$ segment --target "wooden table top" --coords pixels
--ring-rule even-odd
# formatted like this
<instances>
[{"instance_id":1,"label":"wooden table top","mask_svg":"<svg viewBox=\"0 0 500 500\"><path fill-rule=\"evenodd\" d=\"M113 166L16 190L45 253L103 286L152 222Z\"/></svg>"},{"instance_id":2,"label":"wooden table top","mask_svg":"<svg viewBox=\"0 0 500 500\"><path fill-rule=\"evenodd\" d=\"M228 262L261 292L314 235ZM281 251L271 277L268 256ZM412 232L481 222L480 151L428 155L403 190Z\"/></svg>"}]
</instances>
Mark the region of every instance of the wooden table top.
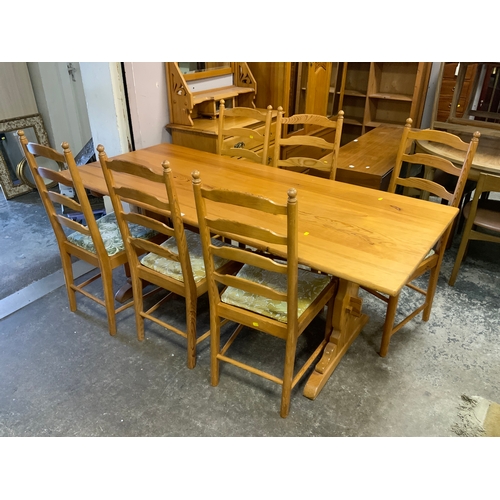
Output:
<instances>
[{"instance_id":1,"label":"wooden table top","mask_svg":"<svg viewBox=\"0 0 500 500\"><path fill-rule=\"evenodd\" d=\"M414 270L457 215L458 209L447 206L358 186L277 169L170 144L162 144L117 156L117 157L148 165L161 172L161 161L168 160L174 173L179 202L187 224L198 225L191 182L191 171L200 170L202 185L252 192L285 203L288 188L296 187L299 207L299 257L301 263L361 285L394 295L398 293ZM85 187L104 195L107 191L99 162L79 167ZM277 219L272 222L278 230L282 228L282 221ZM283 248L269 248L277 254L283 256ZM127 184L127 176L123 176L119 183ZM258 225L259 221L253 217L248 220ZM152 194L165 195L153 190ZM145 180L145 189L150 188Z\"/></svg>"},{"instance_id":2,"label":"wooden table top","mask_svg":"<svg viewBox=\"0 0 500 500\"><path fill-rule=\"evenodd\" d=\"M403 128L394 126L382 125L366 133L354 140L341 147L339 151L338 168L349 171L351 177L362 176L375 176L379 177L391 172L394 167L398 149L402 136ZM338 173L338 180L342 180L340 171Z\"/></svg>"},{"instance_id":3,"label":"wooden table top","mask_svg":"<svg viewBox=\"0 0 500 500\"><path fill-rule=\"evenodd\" d=\"M482 136L479 140L478 148L474 157L469 176L470 179L477 180L481 172L489 173L497 175L500 175L500 139L490 137ZM428 141L417 141L417 147L425 152L446 158L458 165L462 165L465 157L465 153L457 150L445 145L433 143Z\"/></svg>"},{"instance_id":4,"label":"wooden table top","mask_svg":"<svg viewBox=\"0 0 500 500\"><path fill-rule=\"evenodd\" d=\"M391 173L395 164L398 148L401 140L403 129L402 127L387 125L382 125L371 130L365 134L341 147L339 151L336 180L361 186L384 190L388 188ZM323 158L327 160L331 153Z\"/></svg>"}]
</instances>

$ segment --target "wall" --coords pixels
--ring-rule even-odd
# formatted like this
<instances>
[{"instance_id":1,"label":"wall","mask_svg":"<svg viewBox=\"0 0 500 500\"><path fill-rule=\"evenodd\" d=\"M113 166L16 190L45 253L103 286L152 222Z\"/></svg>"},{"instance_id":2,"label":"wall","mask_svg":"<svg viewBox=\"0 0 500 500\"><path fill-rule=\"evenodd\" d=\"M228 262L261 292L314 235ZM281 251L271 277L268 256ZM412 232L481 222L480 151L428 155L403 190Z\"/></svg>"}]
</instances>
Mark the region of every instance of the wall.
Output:
<instances>
[{"instance_id":1,"label":"wall","mask_svg":"<svg viewBox=\"0 0 500 500\"><path fill-rule=\"evenodd\" d=\"M0 62L0 120L8 120L38 113L38 110L34 95L26 62Z\"/></svg>"},{"instance_id":2,"label":"wall","mask_svg":"<svg viewBox=\"0 0 500 500\"><path fill-rule=\"evenodd\" d=\"M439 62L432 63L431 74L430 74L427 92L421 123L421 129L429 128L432 120L432 113L434 101L435 94L438 83L439 72L441 63Z\"/></svg>"},{"instance_id":3,"label":"wall","mask_svg":"<svg viewBox=\"0 0 500 500\"><path fill-rule=\"evenodd\" d=\"M140 149L164 142L171 143L171 135L165 130L165 125L169 123L168 101L165 68L165 62L130 62L124 63L125 75L135 149Z\"/></svg>"},{"instance_id":4,"label":"wall","mask_svg":"<svg viewBox=\"0 0 500 500\"><path fill-rule=\"evenodd\" d=\"M28 67L39 111L43 119L51 147L59 150L62 142L68 142L75 156L84 147L91 137L91 132L80 69L78 61L71 63L76 70L72 78L68 72L66 62L30 62Z\"/></svg>"},{"instance_id":5,"label":"wall","mask_svg":"<svg viewBox=\"0 0 500 500\"><path fill-rule=\"evenodd\" d=\"M115 156L132 150L124 90L121 72L120 64L103 62L95 63L80 63L82 79L88 111L90 126L95 147L100 144L104 145L108 156Z\"/></svg>"}]
</instances>

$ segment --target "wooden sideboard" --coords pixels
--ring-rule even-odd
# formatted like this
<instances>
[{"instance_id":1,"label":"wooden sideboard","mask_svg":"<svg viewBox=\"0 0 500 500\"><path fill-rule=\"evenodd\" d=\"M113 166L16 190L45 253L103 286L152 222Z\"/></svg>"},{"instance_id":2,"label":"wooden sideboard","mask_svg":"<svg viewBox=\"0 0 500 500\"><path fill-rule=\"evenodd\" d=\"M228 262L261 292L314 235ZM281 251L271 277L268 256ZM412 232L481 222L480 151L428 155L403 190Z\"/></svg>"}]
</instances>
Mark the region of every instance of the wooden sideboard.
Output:
<instances>
[{"instance_id":1,"label":"wooden sideboard","mask_svg":"<svg viewBox=\"0 0 500 500\"><path fill-rule=\"evenodd\" d=\"M218 111L220 99L224 99L227 107L234 107L239 106L256 108L254 101L257 90L257 83L247 64L243 62L217 63L188 63L166 62L166 71L170 117L171 121L166 127L172 136L172 142L175 144L216 154L218 127ZM239 117L229 118L227 123L228 127L249 128L260 131L264 128L264 124L247 118ZM258 154L262 146L257 144L253 147L247 144L247 149L254 149ZM228 138L225 143L237 142L238 138ZM270 137L272 144L275 131L273 126ZM273 147L272 145L268 154L272 158Z\"/></svg>"}]
</instances>

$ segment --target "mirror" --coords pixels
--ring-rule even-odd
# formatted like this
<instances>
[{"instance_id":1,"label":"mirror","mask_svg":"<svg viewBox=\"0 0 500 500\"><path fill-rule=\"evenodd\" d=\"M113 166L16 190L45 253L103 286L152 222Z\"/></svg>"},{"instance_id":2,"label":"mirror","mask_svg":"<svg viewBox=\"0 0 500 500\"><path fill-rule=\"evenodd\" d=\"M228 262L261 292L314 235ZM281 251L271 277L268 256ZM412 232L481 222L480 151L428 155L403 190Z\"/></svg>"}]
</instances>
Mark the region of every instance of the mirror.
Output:
<instances>
[{"instance_id":1,"label":"mirror","mask_svg":"<svg viewBox=\"0 0 500 500\"><path fill-rule=\"evenodd\" d=\"M500 63L496 62L488 63L468 62L466 63L442 63L440 68L439 81L436 91L434 103L432 128L442 129L459 133L472 134L475 130L479 130L483 136L500 137ZM479 148L485 139L481 138Z\"/></svg>"},{"instance_id":2,"label":"mirror","mask_svg":"<svg viewBox=\"0 0 500 500\"><path fill-rule=\"evenodd\" d=\"M222 69L226 68L230 68L230 62L178 62L179 68L184 75Z\"/></svg>"},{"instance_id":3,"label":"mirror","mask_svg":"<svg viewBox=\"0 0 500 500\"><path fill-rule=\"evenodd\" d=\"M7 200L31 191L32 188L19 179L17 175L17 167L24 157L21 146L18 139L17 131L23 129L29 141L36 142L43 145L49 146L48 137L40 115L38 114L24 117L0 121L0 185Z\"/></svg>"},{"instance_id":4,"label":"mirror","mask_svg":"<svg viewBox=\"0 0 500 500\"><path fill-rule=\"evenodd\" d=\"M232 63L226 62L204 62L200 63L192 62L174 62L177 68L183 81L188 82L196 81L216 77L232 74L233 70Z\"/></svg>"}]
</instances>

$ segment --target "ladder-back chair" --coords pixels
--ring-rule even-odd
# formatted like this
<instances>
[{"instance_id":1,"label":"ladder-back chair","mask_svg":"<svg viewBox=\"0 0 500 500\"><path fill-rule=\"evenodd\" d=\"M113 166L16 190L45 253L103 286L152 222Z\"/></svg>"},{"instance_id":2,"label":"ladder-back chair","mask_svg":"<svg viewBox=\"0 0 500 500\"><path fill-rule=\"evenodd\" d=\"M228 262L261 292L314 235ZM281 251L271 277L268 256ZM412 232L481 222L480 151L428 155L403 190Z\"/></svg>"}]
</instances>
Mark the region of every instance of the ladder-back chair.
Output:
<instances>
[{"instance_id":1,"label":"ladder-back chair","mask_svg":"<svg viewBox=\"0 0 500 500\"><path fill-rule=\"evenodd\" d=\"M405 125L388 191L395 193L398 186L405 188L420 190L447 202L454 207L458 207L478 144L480 133L475 131L470 143L464 142L457 136L447 132L435 130L411 130L412 120L408 118ZM387 307L380 350L380 356L386 356L391 337L413 318L423 311L422 319L427 322L430 315L442 261L447 242L453 226L452 224L410 277L406 286L424 296L424 302L415 309L403 319L395 325L395 321L400 294L396 296L386 296L375 290L365 289L380 299L387 303ZM440 171L455 177L454 189L451 193L443 186L430 179L415 177L401 177L403 162L420 165ZM411 143L418 140L441 143L465 153L463 164L459 167L455 166L452 162L444 158L425 153L415 153ZM430 272L426 289L421 288L411 282L425 274Z\"/></svg>"},{"instance_id":2,"label":"ladder-back chair","mask_svg":"<svg viewBox=\"0 0 500 500\"><path fill-rule=\"evenodd\" d=\"M272 113L272 106L268 106L266 111L261 110L254 108L243 107L225 108L225 100L221 99L219 106L217 150L217 154L241 158L265 165L271 163L268 154L271 135ZM236 121L241 118L255 121L255 123L262 123L265 125L252 128L244 127Z\"/></svg>"},{"instance_id":3,"label":"ladder-back chair","mask_svg":"<svg viewBox=\"0 0 500 500\"><path fill-rule=\"evenodd\" d=\"M117 333L116 314L131 306L131 302L115 307L115 296L113 286L113 270L122 265L127 265L127 257L119 229L114 214L109 214L96 220L71 150L65 141L62 145L64 155L49 147L29 142L23 130L19 130L18 135L27 161L58 243L70 308L72 312L77 311L76 291L98 303L106 309L109 331L112 336ZM77 285L74 280L71 256L84 260L100 270L97 274ZM37 162L37 156L46 158L68 167L72 179L67 179L57 171L39 166ZM73 189L76 196L71 198L49 189L45 178ZM102 299L84 287L101 277L104 296ZM149 238L153 234L138 227L133 227L134 235L139 238ZM80 223L69 216L71 210L82 213L86 225ZM74 231L69 234L64 228Z\"/></svg>"},{"instance_id":4,"label":"ladder-back chair","mask_svg":"<svg viewBox=\"0 0 500 500\"><path fill-rule=\"evenodd\" d=\"M102 145L98 145L97 150L109 193L123 238L129 261L134 301L137 337L140 341L144 340L144 319L148 319L186 339L187 343L187 367L195 368L197 345L209 336L210 330L197 337L196 321L197 313L197 299L207 291L207 283L199 234L185 228L176 193L173 174L168 161L164 162L158 172L145 165L115 159L109 161ZM161 305L176 295L185 298L186 328L183 330L153 314ZM145 310L143 292L148 283L171 292ZM135 224L163 236L163 242L144 241L135 237L129 228ZM123 203L136 207L141 211L129 211ZM221 259L217 262L218 266L229 265L227 261ZM128 184L122 184L118 181L124 177L128 178ZM213 244L223 244L220 240Z\"/></svg>"},{"instance_id":5,"label":"ladder-back chair","mask_svg":"<svg viewBox=\"0 0 500 500\"><path fill-rule=\"evenodd\" d=\"M463 209L463 214L467 222L465 226L455 262L449 282L450 287L454 285L458 274L461 263L466 253L469 241L473 240L500 243L500 199L482 199L483 193L500 193L500 176L485 173L481 173L479 177L472 201L467 203Z\"/></svg>"},{"instance_id":6,"label":"ladder-back chair","mask_svg":"<svg viewBox=\"0 0 500 500\"><path fill-rule=\"evenodd\" d=\"M339 153L344 115L344 111L339 111L336 119L331 119L321 115L309 114L299 114L286 118L282 108L279 106L276 124L276 132L273 162L272 166L335 180ZM334 133L334 138L331 142L320 136L308 135L312 126L324 128ZM286 128L290 125L303 125L305 129L303 134L298 131L286 137ZM285 153L285 148L289 149L289 153ZM290 157L283 158L285 154Z\"/></svg>"},{"instance_id":7,"label":"ladder-back chair","mask_svg":"<svg viewBox=\"0 0 500 500\"><path fill-rule=\"evenodd\" d=\"M211 336L211 384L216 387L219 382L219 362L225 361L282 386L281 407L280 415L285 418L289 412L291 391L325 347L331 334L333 305L337 282L334 278L298 268L298 203L295 189L289 189L287 203L278 203L263 197L250 194L201 186L200 172L194 171L192 176L195 199L209 285ZM230 347L244 326L285 340L284 367L282 376L276 376L229 355ZM302 367L294 374L297 340L314 318L323 310L326 304L327 308L325 334L317 347ZM216 258L225 258L238 263L242 266L236 275L217 271L214 263ZM249 246L243 247L219 247L210 242L210 235L213 232ZM235 322L238 326L229 340L221 347L221 320ZM264 251L270 243L283 246L285 260L279 260ZM218 284L224 286L219 292Z\"/></svg>"}]
</instances>

